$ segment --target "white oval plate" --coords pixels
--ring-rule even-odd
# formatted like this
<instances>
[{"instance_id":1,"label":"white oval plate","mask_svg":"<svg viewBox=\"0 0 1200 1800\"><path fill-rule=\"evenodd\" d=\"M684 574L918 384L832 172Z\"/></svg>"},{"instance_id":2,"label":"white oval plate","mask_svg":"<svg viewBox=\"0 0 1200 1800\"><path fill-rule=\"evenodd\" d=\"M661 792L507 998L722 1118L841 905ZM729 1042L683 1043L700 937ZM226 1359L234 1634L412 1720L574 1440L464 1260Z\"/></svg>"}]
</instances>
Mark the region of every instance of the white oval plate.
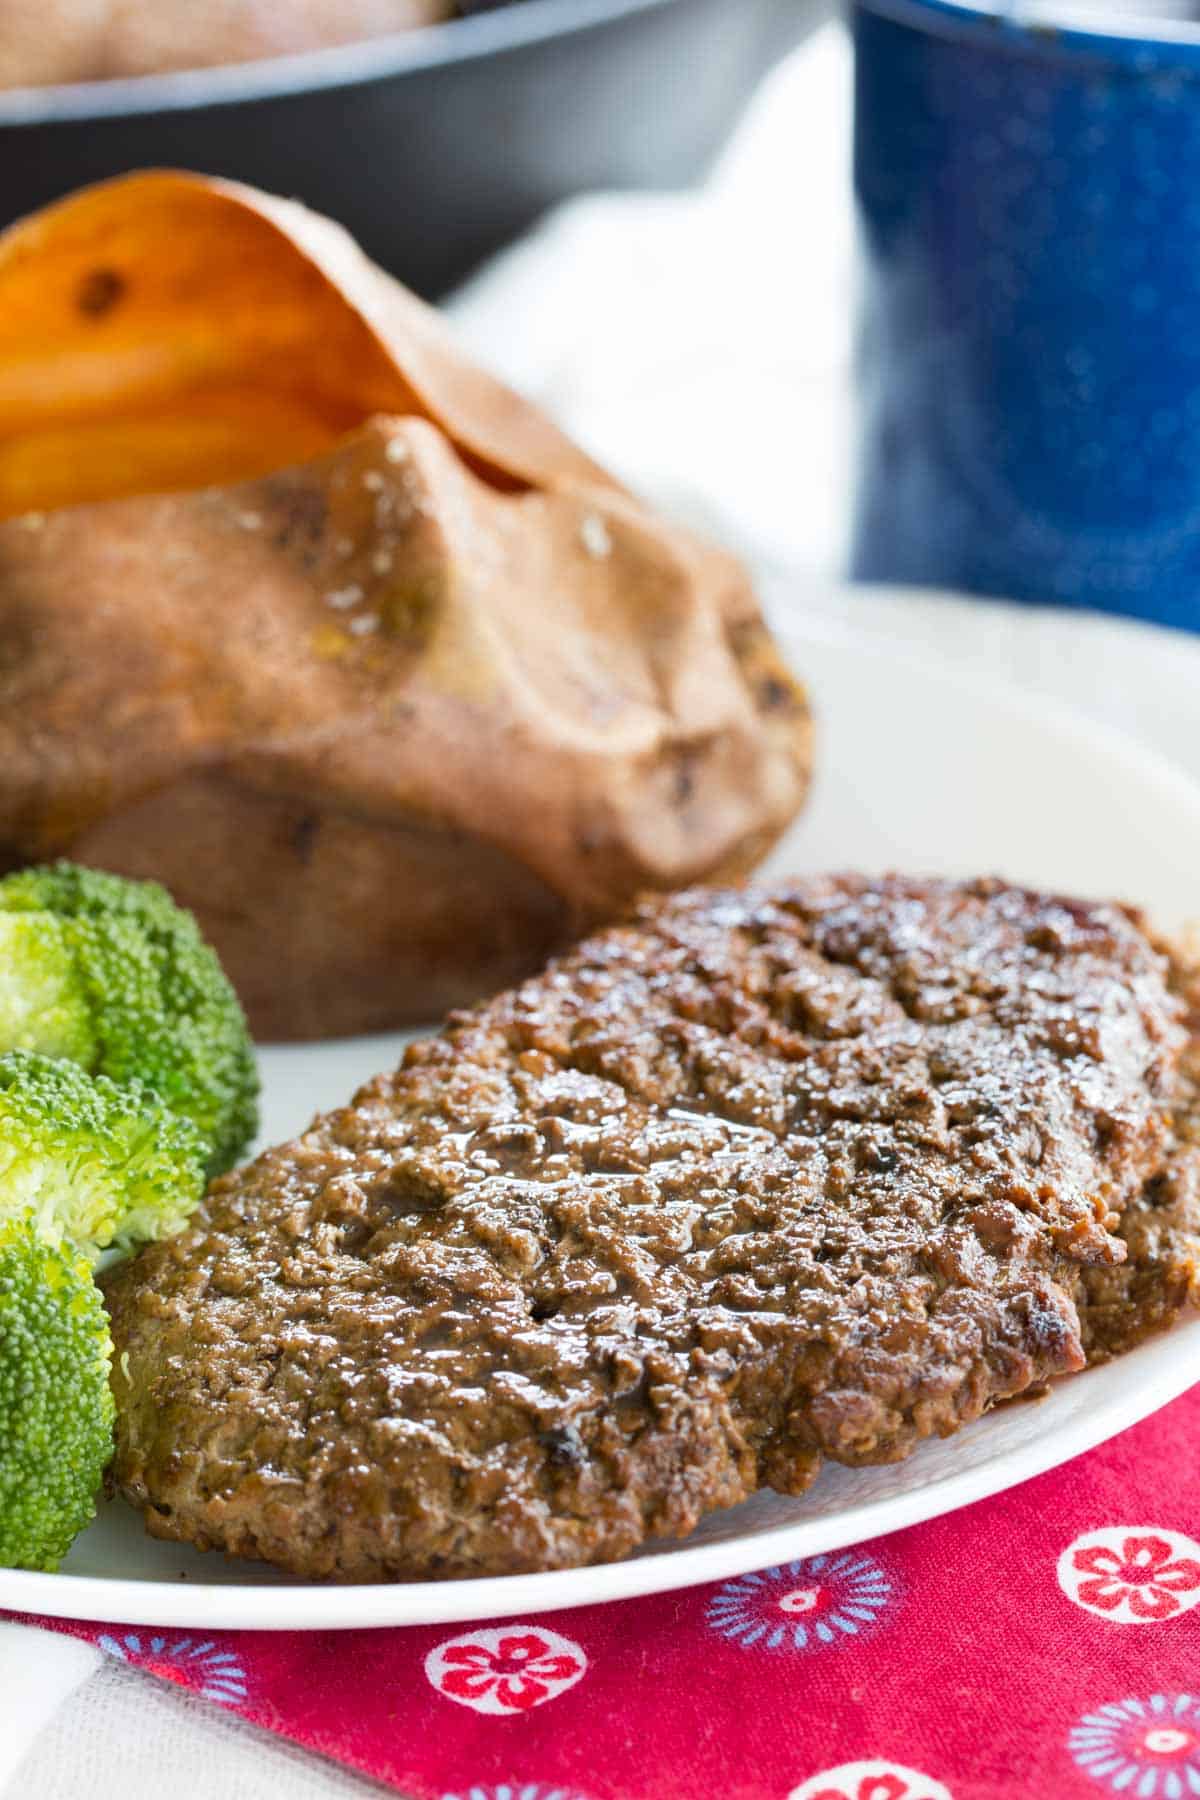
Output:
<instances>
[{"instance_id":1,"label":"white oval plate","mask_svg":"<svg viewBox=\"0 0 1200 1800\"><path fill-rule=\"evenodd\" d=\"M900 657L832 624L813 622L787 633L795 664L811 682L820 721L820 771L811 805L770 863L775 872L844 867L952 874L991 873L1074 892L1137 899L1171 929L1200 911L1200 879L1193 860L1200 841L1200 787L1133 742L1004 688ZM563 1572L441 1583L338 1587L297 1584L267 1569L146 1539L137 1516L118 1502L106 1506L55 1575L0 1570L0 1607L54 1615L190 1628L296 1629L426 1624L545 1611L689 1586L852 1544L990 1496L1087 1450L1154 1411L1200 1378L1200 1318L1191 1318L1123 1359L1060 1383L1042 1403L1004 1407L949 1441L926 1445L905 1464L862 1470L828 1468L809 1495L792 1500L767 1493L708 1520L685 1542L655 1545L626 1562ZM263 1051L266 1139L282 1139L396 1057L400 1036Z\"/></svg>"}]
</instances>

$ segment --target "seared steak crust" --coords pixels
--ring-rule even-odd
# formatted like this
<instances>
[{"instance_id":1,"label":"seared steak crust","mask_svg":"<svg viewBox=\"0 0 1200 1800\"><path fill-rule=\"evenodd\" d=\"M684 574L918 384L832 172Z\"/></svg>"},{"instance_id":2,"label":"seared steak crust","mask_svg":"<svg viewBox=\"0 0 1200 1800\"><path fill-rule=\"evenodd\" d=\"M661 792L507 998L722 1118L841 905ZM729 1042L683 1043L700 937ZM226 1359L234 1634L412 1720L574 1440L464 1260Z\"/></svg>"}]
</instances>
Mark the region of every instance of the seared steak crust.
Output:
<instances>
[{"instance_id":1,"label":"seared steak crust","mask_svg":"<svg viewBox=\"0 0 1200 1800\"><path fill-rule=\"evenodd\" d=\"M1171 1321L1200 1294L1200 961L1175 954L1170 961L1168 983L1183 1005L1187 1041L1171 1091L1170 1136L1163 1159L1122 1215L1117 1231L1126 1251L1125 1260L1105 1266L1081 1267L1074 1291L1081 1318L1081 1336L1089 1364L1129 1350Z\"/></svg>"},{"instance_id":2,"label":"seared steak crust","mask_svg":"<svg viewBox=\"0 0 1200 1800\"><path fill-rule=\"evenodd\" d=\"M1160 1202L1176 1207L1157 1244L1172 1273L1143 1272L1156 1324L1186 1300L1196 1271L1183 1193L1199 1154L1174 1136L1170 1112L1186 1035L1165 959L1130 913L1002 886L837 877L762 892L695 892L657 903L586 942L522 986L464 1014L308 1132L216 1184L192 1229L147 1251L110 1281L119 1411L116 1481L158 1534L265 1558L303 1575L359 1580L531 1570L617 1558L651 1535L679 1534L763 1484L800 1493L827 1457L852 1464L894 1461L931 1433L948 1434L995 1402L1084 1363L1083 1332L1100 1352L1117 1346L1116 1314L1140 1300L1119 1275L1121 1219Z\"/></svg>"}]
</instances>

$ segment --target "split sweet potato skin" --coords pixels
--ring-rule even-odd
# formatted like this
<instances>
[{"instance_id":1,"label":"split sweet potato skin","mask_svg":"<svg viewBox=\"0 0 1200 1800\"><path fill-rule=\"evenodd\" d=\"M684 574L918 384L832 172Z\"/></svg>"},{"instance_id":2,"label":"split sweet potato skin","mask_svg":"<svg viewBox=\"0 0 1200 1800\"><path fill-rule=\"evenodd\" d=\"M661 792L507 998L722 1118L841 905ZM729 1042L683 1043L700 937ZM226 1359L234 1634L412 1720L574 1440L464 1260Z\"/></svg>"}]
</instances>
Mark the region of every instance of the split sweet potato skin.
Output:
<instances>
[{"instance_id":1,"label":"split sweet potato skin","mask_svg":"<svg viewBox=\"0 0 1200 1800\"><path fill-rule=\"evenodd\" d=\"M0 859L12 863L61 855L165 882L216 943L261 1038L337 1035L419 1021L520 976L576 931L619 910L635 892L747 871L792 816L807 786L810 728L804 695L778 658L737 565L655 524L656 559L644 557L645 517L619 494L497 494L463 465L433 426L407 419L371 422L326 456L258 481L198 493L130 498L0 524ZM577 559L556 553L569 538L593 547Z\"/></svg>"},{"instance_id":2,"label":"split sweet potato skin","mask_svg":"<svg viewBox=\"0 0 1200 1800\"><path fill-rule=\"evenodd\" d=\"M0 233L0 518L118 497L233 483L315 457L374 414L416 415L435 423L467 463L502 490L578 484L614 488L618 485L535 408L465 358L436 312L370 262L341 226L292 202L232 182L153 170L85 188Z\"/></svg>"},{"instance_id":3,"label":"split sweet potato skin","mask_svg":"<svg viewBox=\"0 0 1200 1800\"><path fill-rule=\"evenodd\" d=\"M261 1038L339 1035L419 1022L521 976L572 935L622 910L636 893L746 873L794 816L808 788L812 732L806 697L767 633L745 573L727 554L654 516L524 402L463 360L434 314L371 266L336 227L270 197L182 176L150 175L80 195L0 237L0 866L62 856L165 882L216 943ZM159 259L153 241L174 220Z\"/></svg>"}]
</instances>

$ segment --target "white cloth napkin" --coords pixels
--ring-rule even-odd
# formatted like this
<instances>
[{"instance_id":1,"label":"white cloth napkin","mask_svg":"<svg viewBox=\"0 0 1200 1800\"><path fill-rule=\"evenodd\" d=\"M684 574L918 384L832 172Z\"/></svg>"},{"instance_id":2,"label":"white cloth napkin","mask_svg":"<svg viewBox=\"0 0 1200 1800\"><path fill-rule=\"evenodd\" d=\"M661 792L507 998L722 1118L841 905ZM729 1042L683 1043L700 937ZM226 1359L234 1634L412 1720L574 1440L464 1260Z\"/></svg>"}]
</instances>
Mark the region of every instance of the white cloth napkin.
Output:
<instances>
[{"instance_id":1,"label":"white cloth napkin","mask_svg":"<svg viewBox=\"0 0 1200 1800\"><path fill-rule=\"evenodd\" d=\"M468 348L548 411L630 485L754 558L825 576L841 566L849 487L850 410L847 403L853 307L853 217L850 198L851 57L841 26L826 26L768 80L704 190L691 196L603 196L570 203L462 291L450 310Z\"/></svg>"},{"instance_id":2,"label":"white cloth napkin","mask_svg":"<svg viewBox=\"0 0 1200 1800\"><path fill-rule=\"evenodd\" d=\"M830 25L771 79L703 192L689 195L599 197L568 205L466 288L450 308L465 339L482 360L545 406L602 461L663 506L727 539L762 570L767 604L780 614L805 605L894 640L898 648L943 656L1077 705L1156 744L1200 778L1200 734L1194 729L1194 696L1200 689L1200 641L1121 622L947 599L846 592L831 585L843 558L849 484L853 237L849 197L850 61L843 33ZM250 1800L279 1793L291 1800L343 1800L375 1788L70 1639L0 1623L0 1792L9 1800Z\"/></svg>"},{"instance_id":3,"label":"white cloth napkin","mask_svg":"<svg viewBox=\"0 0 1200 1800\"><path fill-rule=\"evenodd\" d=\"M18 1768L39 1733L81 1684L96 1672L102 1654L90 1645L30 1630L10 1622L0 1621L0 1782L6 1782Z\"/></svg>"}]
</instances>

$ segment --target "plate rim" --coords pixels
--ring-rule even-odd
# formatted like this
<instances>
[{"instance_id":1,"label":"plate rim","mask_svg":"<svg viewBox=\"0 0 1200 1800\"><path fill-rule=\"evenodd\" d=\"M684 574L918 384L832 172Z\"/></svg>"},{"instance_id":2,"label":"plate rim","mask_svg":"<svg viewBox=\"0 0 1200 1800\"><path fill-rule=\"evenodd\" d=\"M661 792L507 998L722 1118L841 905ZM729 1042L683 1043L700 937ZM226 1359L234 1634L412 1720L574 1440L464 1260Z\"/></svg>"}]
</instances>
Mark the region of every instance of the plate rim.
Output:
<instances>
[{"instance_id":1,"label":"plate rim","mask_svg":"<svg viewBox=\"0 0 1200 1800\"><path fill-rule=\"evenodd\" d=\"M1122 1381L1098 1408L1083 1408L1056 1430L900 1493L742 1535L580 1568L446 1581L338 1585L280 1582L214 1583L0 1569L0 1610L39 1617L187 1629L338 1630L427 1626L544 1613L687 1589L816 1552L805 1540L819 1536L821 1550L838 1550L920 1524L1017 1486L1099 1446L1179 1397L1200 1379L1200 1354L1172 1354L1166 1346L1200 1345L1200 1314L1195 1314L1104 1367L1065 1378L1073 1387L1149 1361L1147 1379ZM1014 683L963 670L951 659L911 653L825 613L807 612L801 618L771 620L777 640L802 665L806 642L853 650L972 695L1013 719L1035 719L1039 730L1082 751L1120 760L1193 814L1200 831L1200 785L1162 753L1069 704L1024 694Z\"/></svg>"}]
</instances>

